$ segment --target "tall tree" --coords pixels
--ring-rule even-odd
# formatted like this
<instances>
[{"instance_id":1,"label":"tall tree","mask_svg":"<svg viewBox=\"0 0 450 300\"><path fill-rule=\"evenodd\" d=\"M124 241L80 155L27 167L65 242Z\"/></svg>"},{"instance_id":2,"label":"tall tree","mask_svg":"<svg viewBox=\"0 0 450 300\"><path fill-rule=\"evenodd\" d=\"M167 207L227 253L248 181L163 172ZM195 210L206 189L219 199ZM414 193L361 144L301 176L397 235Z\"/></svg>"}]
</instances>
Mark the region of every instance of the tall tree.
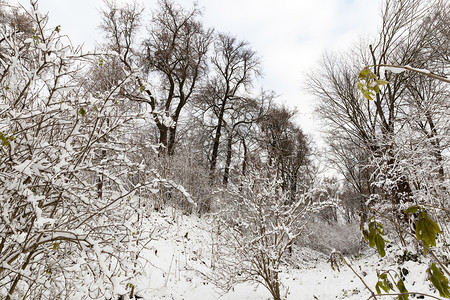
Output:
<instances>
[{"instance_id":1,"label":"tall tree","mask_svg":"<svg viewBox=\"0 0 450 300\"><path fill-rule=\"evenodd\" d=\"M175 150L176 134L181 114L185 106L189 101L196 90L207 69L207 54L212 38L213 30L205 29L199 18L202 12L196 7L187 11L170 0L160 0L158 4L158 8L153 14L147 33L147 37L141 44L137 43L136 38L139 33L143 10L135 4L118 7L114 2L107 2L107 8L102 14L102 22L101 27L106 34L108 41L108 47L118 54L128 73L143 66L136 82L140 87L141 93L132 93L128 90L128 98L148 104L158 131L161 154L173 155Z\"/></svg>"},{"instance_id":2,"label":"tall tree","mask_svg":"<svg viewBox=\"0 0 450 300\"><path fill-rule=\"evenodd\" d=\"M373 199L382 199L382 203L391 203L390 209L397 217L402 218L401 208L403 203L417 201L417 184L413 170L408 160L421 152L431 153L433 163L428 166L429 174L443 178L442 155L449 136L445 134L449 119L442 114L448 115L448 105L445 100L448 94L448 87L416 72L405 72L391 66L413 66L420 69L426 69L433 74L444 74L448 71L442 62L446 55L440 39L435 39L434 31L444 35L448 30L440 27L447 22L440 12L448 10L448 6L439 1L395 0L387 0L383 6L382 24L378 37L370 44L362 44L345 55L325 55L322 61L321 69L310 76L309 85L312 92L319 99L318 112L328 127L329 140L334 141L330 150L342 158L341 162L353 159L359 170L363 170L368 183L365 192L373 194ZM360 74L372 74L389 82L371 100L363 98L356 88L358 83L357 74L366 66L368 70ZM358 152L365 153L366 158L358 162L351 151L341 151L350 146L360 148ZM421 143L420 147L410 147Z\"/></svg>"},{"instance_id":3,"label":"tall tree","mask_svg":"<svg viewBox=\"0 0 450 300\"><path fill-rule=\"evenodd\" d=\"M161 98L151 102L151 106L154 111L159 111L160 116L155 120L158 127L160 143L165 147L167 154L172 155L175 147L177 126L184 106L188 103L198 86L207 69L207 54L212 38L213 29L204 29L203 25L198 19L201 13L199 9L195 7L188 11L169 0L162 0L158 2L159 8L153 16L147 39L144 42L144 55L142 60L150 75L154 73L160 78L161 85ZM163 120L170 118L169 123Z\"/></svg>"},{"instance_id":4,"label":"tall tree","mask_svg":"<svg viewBox=\"0 0 450 300\"><path fill-rule=\"evenodd\" d=\"M213 75L204 89L201 99L206 111L210 111L213 115L214 129L210 163L211 176L213 177L216 170L219 151L219 147L225 124L228 114L233 113L237 107L241 107L241 103L245 102L247 98L246 95L255 77L260 74L260 63L258 58L255 53L246 42L240 41L235 37L221 33L216 36L211 62Z\"/></svg>"},{"instance_id":5,"label":"tall tree","mask_svg":"<svg viewBox=\"0 0 450 300\"><path fill-rule=\"evenodd\" d=\"M306 182L310 160L311 149L307 138L301 129L294 123L293 118L296 112L285 107L273 107L261 121L261 127L262 133L261 142L267 153L268 164L276 170L278 179L281 180L281 187L289 196L289 201L293 203L296 200L301 182L307 186Z\"/></svg>"},{"instance_id":6,"label":"tall tree","mask_svg":"<svg viewBox=\"0 0 450 300\"><path fill-rule=\"evenodd\" d=\"M224 171L222 183L226 186L231 176L231 162L233 155L233 145L238 142L242 143L245 152L245 144L251 142L247 140L255 137L251 134L254 130L253 127L257 126L257 123L265 117L269 111L272 105L272 101L274 97L273 93L262 91L260 95L254 98L241 98L234 100L233 109L228 112L225 120L224 118L224 127L226 131L226 149ZM243 156L244 164L245 164L246 155L244 152Z\"/></svg>"}]
</instances>

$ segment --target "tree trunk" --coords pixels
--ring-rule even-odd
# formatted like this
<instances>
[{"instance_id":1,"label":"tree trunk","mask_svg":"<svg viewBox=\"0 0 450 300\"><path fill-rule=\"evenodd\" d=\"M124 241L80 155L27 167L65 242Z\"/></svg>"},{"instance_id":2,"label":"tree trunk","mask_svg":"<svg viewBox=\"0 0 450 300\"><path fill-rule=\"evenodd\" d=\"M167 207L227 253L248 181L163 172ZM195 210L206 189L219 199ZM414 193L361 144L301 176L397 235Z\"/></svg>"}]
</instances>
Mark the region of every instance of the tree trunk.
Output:
<instances>
[{"instance_id":1,"label":"tree trunk","mask_svg":"<svg viewBox=\"0 0 450 300\"><path fill-rule=\"evenodd\" d=\"M438 171L441 178L441 179L445 179L445 175L443 163L442 150L440 146L440 142L436 128L431 115L429 111L426 112L427 121L430 127L431 132L430 133L431 143L435 150L433 152L439 165L439 169Z\"/></svg>"},{"instance_id":2,"label":"tree trunk","mask_svg":"<svg viewBox=\"0 0 450 300\"><path fill-rule=\"evenodd\" d=\"M280 288L279 283L278 274L275 274L274 277L274 279L272 283L271 292L274 300L281 300Z\"/></svg>"},{"instance_id":3,"label":"tree trunk","mask_svg":"<svg viewBox=\"0 0 450 300\"><path fill-rule=\"evenodd\" d=\"M290 201L291 204L295 202L295 200L297 192L297 174L292 174L291 178L289 195Z\"/></svg>"},{"instance_id":4,"label":"tree trunk","mask_svg":"<svg viewBox=\"0 0 450 300\"><path fill-rule=\"evenodd\" d=\"M210 169L210 173L211 181L214 177L214 174L216 169L218 153L219 146L220 142L221 132L223 124L223 119L225 111L226 100L224 100L220 109L220 111L217 122L217 126L215 136L213 142L213 147L211 159Z\"/></svg>"},{"instance_id":5,"label":"tree trunk","mask_svg":"<svg viewBox=\"0 0 450 300\"><path fill-rule=\"evenodd\" d=\"M158 125L159 135L159 144L160 142L159 151L159 156L163 156L167 153L168 139L168 126L167 128L164 124L160 124Z\"/></svg>"},{"instance_id":6,"label":"tree trunk","mask_svg":"<svg viewBox=\"0 0 450 300\"><path fill-rule=\"evenodd\" d=\"M102 199L103 193L104 177L103 174L98 174L97 179L97 190L98 198L101 199ZM105 158L106 156L106 150L101 150L100 159L101 160Z\"/></svg>"},{"instance_id":7,"label":"tree trunk","mask_svg":"<svg viewBox=\"0 0 450 300\"><path fill-rule=\"evenodd\" d=\"M174 121L175 123L172 128L171 126L169 129L169 134L167 146L167 152L169 156L173 156L174 154L175 145L176 135L177 123L177 119L176 121L174 117Z\"/></svg>"},{"instance_id":8,"label":"tree trunk","mask_svg":"<svg viewBox=\"0 0 450 300\"><path fill-rule=\"evenodd\" d=\"M226 186L228 182L229 178L230 169L232 154L232 145L233 135L231 132L228 137L227 146L227 151L225 169L224 171L223 184Z\"/></svg>"},{"instance_id":9,"label":"tree trunk","mask_svg":"<svg viewBox=\"0 0 450 300\"><path fill-rule=\"evenodd\" d=\"M176 109L172 118L174 122L173 126L169 128L169 135L168 139L167 152L169 156L173 156L174 154L177 127L180 114L182 109L186 103L187 100L183 93L181 93L180 100L180 101Z\"/></svg>"},{"instance_id":10,"label":"tree trunk","mask_svg":"<svg viewBox=\"0 0 450 300\"><path fill-rule=\"evenodd\" d=\"M248 156L247 152L248 152L247 146L244 138L243 137L242 142L243 148L244 150L242 166L242 175L244 176L246 175L247 163Z\"/></svg>"}]
</instances>

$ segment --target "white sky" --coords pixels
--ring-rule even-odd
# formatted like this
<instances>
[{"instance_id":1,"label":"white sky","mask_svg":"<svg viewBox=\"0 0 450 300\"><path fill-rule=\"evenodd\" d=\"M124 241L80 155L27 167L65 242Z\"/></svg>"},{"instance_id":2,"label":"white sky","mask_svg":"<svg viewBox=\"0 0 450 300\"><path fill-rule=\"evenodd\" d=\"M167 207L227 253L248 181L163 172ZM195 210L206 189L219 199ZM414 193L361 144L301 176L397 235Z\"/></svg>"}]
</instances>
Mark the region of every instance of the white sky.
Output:
<instances>
[{"instance_id":1,"label":"white sky","mask_svg":"<svg viewBox=\"0 0 450 300\"><path fill-rule=\"evenodd\" d=\"M336 51L348 49L361 38L375 34L380 18L380 0L197 0L198 4L204 11L203 19L206 26L214 27L217 31L229 33L249 42L262 59L264 76L260 83L265 90L273 90L278 94L281 102L298 109L300 126L309 134L318 137L319 124L312 114L313 99L304 91L304 73L314 67L325 50ZM85 43L85 48L93 47L95 41L103 38L98 26L100 20L99 11L103 4L102 0L39 0L39 9L43 12L49 12L51 26L61 25L62 31L70 36L74 45ZM156 0L141 0L150 14L150 8L155 6ZM188 8L192 7L194 0L178 0L177 2ZM29 6L27 0L19 0L25 7Z\"/></svg>"}]
</instances>

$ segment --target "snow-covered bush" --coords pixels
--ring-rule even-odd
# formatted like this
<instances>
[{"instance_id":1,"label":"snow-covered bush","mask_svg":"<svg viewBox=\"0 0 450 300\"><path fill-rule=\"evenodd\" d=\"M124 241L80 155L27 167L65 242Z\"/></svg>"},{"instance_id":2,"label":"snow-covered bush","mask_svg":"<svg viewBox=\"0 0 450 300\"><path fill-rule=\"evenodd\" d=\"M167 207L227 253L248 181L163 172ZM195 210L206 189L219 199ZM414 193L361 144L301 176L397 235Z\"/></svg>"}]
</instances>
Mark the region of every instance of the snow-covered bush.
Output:
<instances>
[{"instance_id":1,"label":"snow-covered bush","mask_svg":"<svg viewBox=\"0 0 450 300\"><path fill-rule=\"evenodd\" d=\"M450 274L444 258L448 256L449 190L448 172L449 168L450 122L449 87L448 83L449 59L448 46L449 32L449 4L444 1L388 0L383 3L381 26L377 36L369 43L362 43L352 49L347 56L324 55L322 69L311 76L310 85L312 91L320 100L319 113L329 126L330 150L334 152L335 164L346 178L361 195L362 213L363 220L361 228L369 246L375 247L383 258L386 254L387 240L404 248L412 244L434 259L428 267L429 279L442 297L450 297L448 281ZM398 299L407 299L409 287L398 281L387 283L388 273L380 273L376 293L394 291L402 293ZM353 154L362 152L363 156Z\"/></svg>"},{"instance_id":2,"label":"snow-covered bush","mask_svg":"<svg viewBox=\"0 0 450 300\"><path fill-rule=\"evenodd\" d=\"M162 173L164 173L164 177L183 186L195 200L197 206L195 207L187 201L185 195L178 190L172 188L166 191L166 195L162 195L161 199L165 199L165 205L178 208L189 214L193 212L194 209L201 214L208 212L210 207L212 198L210 181L209 176L209 170L207 166L201 163L201 158L196 155L184 147L179 146L180 150L179 153L175 153L169 157L167 156L159 159L159 162L164 165L160 167Z\"/></svg>"},{"instance_id":3,"label":"snow-covered bush","mask_svg":"<svg viewBox=\"0 0 450 300\"><path fill-rule=\"evenodd\" d=\"M319 209L323 204L306 205L304 196L297 201L292 203L288 193L282 191L281 183L273 179L262 177L257 174L251 176L243 177L240 185L230 185L227 191L223 191L217 194L219 210L214 216L216 226L213 231L213 263L217 276L216 282L221 288L228 290L240 282L249 281L260 283L269 290L275 300L281 299L283 293L279 275L284 256L296 238L301 235L312 212Z\"/></svg>"},{"instance_id":4,"label":"snow-covered bush","mask_svg":"<svg viewBox=\"0 0 450 300\"><path fill-rule=\"evenodd\" d=\"M299 245L305 246L327 255L334 249L348 256L358 255L363 247L363 242L359 226L359 223L349 223L341 224L337 223L331 224L318 220L320 221L311 222L306 225L306 230L307 234L302 235L298 240Z\"/></svg>"},{"instance_id":5,"label":"snow-covered bush","mask_svg":"<svg viewBox=\"0 0 450 300\"><path fill-rule=\"evenodd\" d=\"M156 184L154 173L146 171L145 165L129 160L130 155L137 152L136 145L127 141L127 126L144 122L145 116L132 108L128 99L120 96L120 88L136 75L131 72L107 90L97 91L88 88L89 77L85 70L88 64L102 64L103 60L99 55L86 54L71 46L68 39L61 34L61 27L47 28L47 18L37 10L37 4L32 0L32 11L22 13L31 29L26 31L5 21L0 26L0 208L1 213L0 232L0 299L14 299L101 298L109 295L125 293L125 287L131 287L133 278L139 273L141 261L139 257L140 250L152 238L150 233L141 231L142 211L134 192ZM127 179L139 171L149 173L144 183L133 183ZM5 8L1 15L7 18L9 13Z\"/></svg>"}]
</instances>

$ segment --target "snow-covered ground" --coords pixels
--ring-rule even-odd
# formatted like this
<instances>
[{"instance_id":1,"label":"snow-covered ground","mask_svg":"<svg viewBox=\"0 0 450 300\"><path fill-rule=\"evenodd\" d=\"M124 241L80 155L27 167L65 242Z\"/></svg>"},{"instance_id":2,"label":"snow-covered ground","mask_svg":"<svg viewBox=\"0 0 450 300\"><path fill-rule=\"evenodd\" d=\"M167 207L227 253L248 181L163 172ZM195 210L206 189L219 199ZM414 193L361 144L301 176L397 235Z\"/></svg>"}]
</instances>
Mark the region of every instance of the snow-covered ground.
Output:
<instances>
[{"instance_id":1,"label":"snow-covered ground","mask_svg":"<svg viewBox=\"0 0 450 300\"><path fill-rule=\"evenodd\" d=\"M234 289L225 294L214 286L209 278L211 272L211 245L212 241L208 230L210 226L205 219L194 216L187 216L175 210L169 209L162 212L150 212L149 219L153 225L148 230L154 230L155 239L149 244L150 248L144 255L148 260L145 273L138 278L133 283L136 287L136 294L146 300L168 299L183 300L213 299L232 300L251 300L272 299L270 293L262 286L249 283L238 285ZM281 277L288 300L309 299L369 299L370 293L361 281L347 266L342 266L339 271L333 271L327 261L329 257L322 253L306 248L297 247L288 259L297 263L284 267ZM347 257L354 269L373 290L377 281L376 270L398 270L394 257L399 251L390 246L390 258L382 259L371 249L366 249L363 254L358 257ZM425 292L439 297L438 293L431 291L426 276L427 260L422 258L422 263L406 262L400 267L408 269L409 274L405 276L405 284L408 290ZM390 296L382 299L396 299L396 297Z\"/></svg>"}]
</instances>

